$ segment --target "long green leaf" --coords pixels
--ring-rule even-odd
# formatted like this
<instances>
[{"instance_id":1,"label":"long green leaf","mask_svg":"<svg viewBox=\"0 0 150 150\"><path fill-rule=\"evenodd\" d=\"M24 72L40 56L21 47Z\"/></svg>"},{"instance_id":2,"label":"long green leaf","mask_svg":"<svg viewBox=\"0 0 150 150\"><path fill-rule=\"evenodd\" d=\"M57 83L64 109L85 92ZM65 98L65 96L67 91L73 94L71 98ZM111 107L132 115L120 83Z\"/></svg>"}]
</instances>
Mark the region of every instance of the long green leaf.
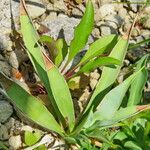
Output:
<instances>
[{"instance_id":1,"label":"long green leaf","mask_svg":"<svg viewBox=\"0 0 150 150\"><path fill-rule=\"evenodd\" d=\"M146 83L148 75L148 71L145 67L137 76L134 80L132 84L131 85L130 89L130 93L128 101L128 106L139 104L141 100L142 96L142 92L144 89L144 87ZM137 62L136 70L134 71L136 71L143 67L144 65L146 68L146 63L149 56L149 54L148 54L144 56Z\"/></svg>"},{"instance_id":2,"label":"long green leaf","mask_svg":"<svg viewBox=\"0 0 150 150\"><path fill-rule=\"evenodd\" d=\"M83 66L82 66L77 74L79 74L85 72L90 72L97 68L101 66L106 66L113 65L112 67L116 67L114 65L119 65L120 63L120 61L111 57L101 57L90 61Z\"/></svg>"},{"instance_id":3,"label":"long green leaf","mask_svg":"<svg viewBox=\"0 0 150 150\"><path fill-rule=\"evenodd\" d=\"M95 90L87 106L84 111L84 112L80 118L79 119L79 123L78 121L76 127L84 125L87 121L86 119L85 119L87 115L91 110L89 109L96 109L96 108L103 98L109 91L112 85L115 81L120 71L121 67L122 66L118 66L115 68L104 67L102 73L100 80L99 80ZM112 57L119 60L122 64L128 47L128 40L121 37L120 37L117 43L110 54L109 57ZM74 129L77 130L79 129Z\"/></svg>"},{"instance_id":4,"label":"long green leaf","mask_svg":"<svg viewBox=\"0 0 150 150\"><path fill-rule=\"evenodd\" d=\"M88 38L92 31L94 23L94 10L93 5L91 1L92 0L88 0L87 7L86 5L86 10L84 16L83 16L81 21L77 27L75 29L74 33L74 37L72 41L71 41L69 54L68 58L68 62L70 62L77 53L83 48L84 48L84 47L87 42Z\"/></svg>"},{"instance_id":5,"label":"long green leaf","mask_svg":"<svg viewBox=\"0 0 150 150\"><path fill-rule=\"evenodd\" d=\"M111 119L107 120L105 120L101 121L101 125L109 126L121 121L129 118L136 115L141 112L145 110L146 109L150 109L150 106L146 106L142 108L144 109L140 109L138 108L142 106L130 106L128 107L119 109L114 115Z\"/></svg>"},{"instance_id":6,"label":"long green leaf","mask_svg":"<svg viewBox=\"0 0 150 150\"><path fill-rule=\"evenodd\" d=\"M114 34L106 36L105 36L97 40L93 43L91 44L89 49L87 51L83 58L81 59L80 64L82 64L97 56L98 56L105 52L112 50L112 47L114 47L117 41L118 37L117 35L112 35Z\"/></svg>"},{"instance_id":7,"label":"long green leaf","mask_svg":"<svg viewBox=\"0 0 150 150\"><path fill-rule=\"evenodd\" d=\"M99 80L95 90L86 109L86 110L90 108L93 103L94 103L95 107L96 109L96 107L100 102L104 96L109 90L112 85L115 81L120 71L121 67L121 65L115 68L105 67L103 68L102 73L100 80ZM118 42L113 49L109 56L110 57L117 59L118 59L122 64L127 50L128 44L128 40L124 39L121 36Z\"/></svg>"},{"instance_id":8,"label":"long green leaf","mask_svg":"<svg viewBox=\"0 0 150 150\"><path fill-rule=\"evenodd\" d=\"M66 127L67 126L69 126L70 131L73 127L75 118L73 104L70 92L66 83L62 75L59 73L58 68L56 68L49 58L44 54L44 50L43 49L38 43L39 38L38 37L31 20L27 14L26 10L25 9L23 5L21 8L21 14L20 18L21 26L21 30L23 35L23 39L26 47L27 48L27 52L41 80L44 84L46 88L51 102L59 120L60 120L66 129ZM65 97L64 95L65 92Z\"/></svg>"},{"instance_id":9,"label":"long green leaf","mask_svg":"<svg viewBox=\"0 0 150 150\"><path fill-rule=\"evenodd\" d=\"M134 116L138 116L139 114L140 113L144 111L150 110L150 105L143 105L141 106L131 106L124 108L122 108L117 111L116 112L111 118L107 119L106 118L102 120L98 120L94 123L93 124L91 127L89 127L86 129L88 132L93 130L93 131L98 128L98 129L102 127L112 126L113 125L119 122L132 117Z\"/></svg>"},{"instance_id":10,"label":"long green leaf","mask_svg":"<svg viewBox=\"0 0 150 150\"><path fill-rule=\"evenodd\" d=\"M99 120L108 119L112 118L119 108L125 95L125 94L127 91L132 82L135 78L141 71L141 70L128 77L124 82L123 82L119 85L113 89L107 94L105 96L97 108L97 110L94 114L94 120Z\"/></svg>"},{"instance_id":11,"label":"long green leaf","mask_svg":"<svg viewBox=\"0 0 150 150\"><path fill-rule=\"evenodd\" d=\"M140 143L136 143L135 141L127 141L124 145L125 147L130 149L137 150L142 150L142 149L139 144Z\"/></svg>"},{"instance_id":12,"label":"long green leaf","mask_svg":"<svg viewBox=\"0 0 150 150\"><path fill-rule=\"evenodd\" d=\"M4 74L0 72L0 81L12 103L27 117L36 123L45 128L56 132L60 134L61 135L63 135L63 131L60 127L59 125L51 114L39 99L35 97L30 94L21 86L17 83L13 81L12 80L7 78Z\"/></svg>"},{"instance_id":13,"label":"long green leaf","mask_svg":"<svg viewBox=\"0 0 150 150\"><path fill-rule=\"evenodd\" d=\"M63 39L58 39L56 42L56 46L58 50L58 53L55 59L55 65L58 66L60 65L65 58L68 52L68 46L65 40Z\"/></svg>"}]
</instances>

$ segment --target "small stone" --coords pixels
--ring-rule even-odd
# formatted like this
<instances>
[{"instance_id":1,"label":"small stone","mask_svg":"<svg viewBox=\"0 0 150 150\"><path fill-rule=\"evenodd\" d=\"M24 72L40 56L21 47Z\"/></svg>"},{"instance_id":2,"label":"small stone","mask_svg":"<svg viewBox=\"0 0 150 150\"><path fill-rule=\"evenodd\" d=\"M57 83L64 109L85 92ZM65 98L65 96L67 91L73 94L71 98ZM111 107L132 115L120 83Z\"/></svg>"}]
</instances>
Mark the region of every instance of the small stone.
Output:
<instances>
[{"instance_id":1,"label":"small stone","mask_svg":"<svg viewBox=\"0 0 150 150\"><path fill-rule=\"evenodd\" d=\"M116 15L113 14L108 16L105 18L106 25L115 30L119 28L124 22L124 20L119 16L115 14Z\"/></svg>"},{"instance_id":2,"label":"small stone","mask_svg":"<svg viewBox=\"0 0 150 150\"><path fill-rule=\"evenodd\" d=\"M150 36L150 30L141 30L141 36L142 36L146 39L148 39Z\"/></svg>"},{"instance_id":3,"label":"small stone","mask_svg":"<svg viewBox=\"0 0 150 150\"><path fill-rule=\"evenodd\" d=\"M113 4L105 4L99 8L98 12L100 17L103 18L111 14L115 14L116 12L115 13L115 8Z\"/></svg>"},{"instance_id":4,"label":"small stone","mask_svg":"<svg viewBox=\"0 0 150 150\"><path fill-rule=\"evenodd\" d=\"M12 53L11 51L7 57L8 57L8 60L12 67L17 69L18 67L19 69L19 63L15 52L13 50Z\"/></svg>"},{"instance_id":5,"label":"small stone","mask_svg":"<svg viewBox=\"0 0 150 150\"><path fill-rule=\"evenodd\" d=\"M133 37L135 37L139 36L140 32L138 29L134 28L133 27L132 33L131 33Z\"/></svg>"},{"instance_id":6,"label":"small stone","mask_svg":"<svg viewBox=\"0 0 150 150\"><path fill-rule=\"evenodd\" d=\"M30 0L26 3L28 11L28 12L31 18L32 16L33 19L38 17L45 13L46 9L42 1L40 0Z\"/></svg>"},{"instance_id":7,"label":"small stone","mask_svg":"<svg viewBox=\"0 0 150 150\"><path fill-rule=\"evenodd\" d=\"M2 123L6 121L12 114L13 113L13 109L11 105L6 101L0 101L0 123Z\"/></svg>"},{"instance_id":8,"label":"small stone","mask_svg":"<svg viewBox=\"0 0 150 150\"><path fill-rule=\"evenodd\" d=\"M119 4L119 6L117 5L118 8L115 9L118 9L118 17L119 15L122 19L126 17L127 15L127 10L123 7L124 6Z\"/></svg>"},{"instance_id":9,"label":"small stone","mask_svg":"<svg viewBox=\"0 0 150 150\"><path fill-rule=\"evenodd\" d=\"M9 131L15 124L15 119L11 117L5 124L5 125Z\"/></svg>"},{"instance_id":10,"label":"small stone","mask_svg":"<svg viewBox=\"0 0 150 150\"><path fill-rule=\"evenodd\" d=\"M90 86L93 91L98 82L98 80L94 79L90 79Z\"/></svg>"},{"instance_id":11,"label":"small stone","mask_svg":"<svg viewBox=\"0 0 150 150\"><path fill-rule=\"evenodd\" d=\"M21 136L19 135L15 136L11 136L9 139L10 150L11 149L16 150L20 148L22 145Z\"/></svg>"},{"instance_id":12,"label":"small stone","mask_svg":"<svg viewBox=\"0 0 150 150\"><path fill-rule=\"evenodd\" d=\"M148 6L143 9L143 14L150 14L150 6Z\"/></svg>"},{"instance_id":13,"label":"small stone","mask_svg":"<svg viewBox=\"0 0 150 150\"><path fill-rule=\"evenodd\" d=\"M64 2L65 1L60 1L62 0L58 1L55 1L53 7L55 8L52 8L56 11L60 11L63 12L61 11L66 12L67 10L67 8Z\"/></svg>"},{"instance_id":14,"label":"small stone","mask_svg":"<svg viewBox=\"0 0 150 150\"><path fill-rule=\"evenodd\" d=\"M130 61L126 59L124 61L124 66L126 67L130 65Z\"/></svg>"},{"instance_id":15,"label":"small stone","mask_svg":"<svg viewBox=\"0 0 150 150\"><path fill-rule=\"evenodd\" d=\"M6 126L5 126L1 124L0 125L0 140L7 140L9 137L8 131Z\"/></svg>"},{"instance_id":16,"label":"small stone","mask_svg":"<svg viewBox=\"0 0 150 150\"><path fill-rule=\"evenodd\" d=\"M150 16L145 22L143 25L144 28L150 29Z\"/></svg>"},{"instance_id":17,"label":"small stone","mask_svg":"<svg viewBox=\"0 0 150 150\"><path fill-rule=\"evenodd\" d=\"M21 129L21 131L26 131L33 132L33 128L29 126L25 125L27 126L22 126Z\"/></svg>"},{"instance_id":18,"label":"small stone","mask_svg":"<svg viewBox=\"0 0 150 150\"><path fill-rule=\"evenodd\" d=\"M92 35L96 38L100 38L100 32L98 28L94 28L92 32Z\"/></svg>"},{"instance_id":19,"label":"small stone","mask_svg":"<svg viewBox=\"0 0 150 150\"><path fill-rule=\"evenodd\" d=\"M133 12L137 12L138 11L138 7L142 5L140 4L136 4L136 2L139 3L139 2L143 2L143 0L129 0L127 1L131 3L134 2L134 4L129 4L129 5L131 8Z\"/></svg>"},{"instance_id":20,"label":"small stone","mask_svg":"<svg viewBox=\"0 0 150 150\"><path fill-rule=\"evenodd\" d=\"M85 7L83 5L79 5L78 8L73 8L72 13L72 15L77 16L83 16L84 10L85 12Z\"/></svg>"},{"instance_id":21,"label":"small stone","mask_svg":"<svg viewBox=\"0 0 150 150\"><path fill-rule=\"evenodd\" d=\"M137 36L136 39L137 44L138 43L144 40L145 39L141 36ZM142 44L141 46L143 46Z\"/></svg>"},{"instance_id":22,"label":"small stone","mask_svg":"<svg viewBox=\"0 0 150 150\"><path fill-rule=\"evenodd\" d=\"M57 18L57 13L56 12L52 12L46 17L45 21L48 21L53 20Z\"/></svg>"},{"instance_id":23,"label":"small stone","mask_svg":"<svg viewBox=\"0 0 150 150\"><path fill-rule=\"evenodd\" d=\"M51 30L47 33L47 34L51 35L54 39L61 38L66 38L64 39L68 42L66 43L70 43L70 42L73 37L73 35L74 27L79 23L79 19L71 18L67 17L66 15L60 14L57 18L52 20L47 20L47 19L41 23L45 25Z\"/></svg>"},{"instance_id":24,"label":"small stone","mask_svg":"<svg viewBox=\"0 0 150 150\"><path fill-rule=\"evenodd\" d=\"M11 67L2 55L0 53L0 70L5 74L9 76L10 76L11 68Z\"/></svg>"},{"instance_id":25,"label":"small stone","mask_svg":"<svg viewBox=\"0 0 150 150\"><path fill-rule=\"evenodd\" d=\"M111 30L109 26L101 26L101 28L100 26L101 36L110 35L111 34Z\"/></svg>"},{"instance_id":26,"label":"small stone","mask_svg":"<svg viewBox=\"0 0 150 150\"><path fill-rule=\"evenodd\" d=\"M96 69L95 71L90 73L90 78L95 79L97 79L98 80L100 76L100 75Z\"/></svg>"}]
</instances>

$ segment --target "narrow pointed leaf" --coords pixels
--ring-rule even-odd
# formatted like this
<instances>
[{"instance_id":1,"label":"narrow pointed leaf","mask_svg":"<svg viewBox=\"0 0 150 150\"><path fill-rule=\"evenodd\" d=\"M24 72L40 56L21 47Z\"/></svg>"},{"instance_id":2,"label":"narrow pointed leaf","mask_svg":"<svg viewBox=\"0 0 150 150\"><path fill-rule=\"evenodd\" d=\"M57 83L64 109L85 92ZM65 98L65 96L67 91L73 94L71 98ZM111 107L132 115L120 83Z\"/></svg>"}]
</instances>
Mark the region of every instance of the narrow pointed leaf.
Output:
<instances>
[{"instance_id":1,"label":"narrow pointed leaf","mask_svg":"<svg viewBox=\"0 0 150 150\"><path fill-rule=\"evenodd\" d=\"M97 68L101 66L105 66L110 65L115 68L115 65L119 65L120 63L120 61L111 57L99 57L101 58L97 58L95 59L90 61L83 66L81 68L77 74L79 74L85 72L90 72Z\"/></svg>"},{"instance_id":2,"label":"narrow pointed leaf","mask_svg":"<svg viewBox=\"0 0 150 150\"><path fill-rule=\"evenodd\" d=\"M116 35L112 35L114 34L106 36L105 36L97 40L93 43L91 44L89 49L87 51L83 58L81 59L80 64L82 64L92 59L93 58L102 54L105 52L112 50L112 46L113 48L117 42L118 36Z\"/></svg>"},{"instance_id":3,"label":"narrow pointed leaf","mask_svg":"<svg viewBox=\"0 0 150 150\"><path fill-rule=\"evenodd\" d=\"M112 118L119 108L126 93L128 89L132 82L135 78L141 71L142 70L140 70L129 77L119 85L113 89L107 94L105 96L97 108L97 110L94 114L94 119L99 120L105 119L109 119Z\"/></svg>"},{"instance_id":4,"label":"narrow pointed leaf","mask_svg":"<svg viewBox=\"0 0 150 150\"><path fill-rule=\"evenodd\" d=\"M107 119L106 118L102 120L98 120L89 128L88 126L87 131L91 131L96 129L97 127L98 129L102 127L111 126L119 122L132 117L135 116L137 116L144 111L146 111L150 110L150 105L144 105L140 106L131 106L124 108L119 109L111 118Z\"/></svg>"},{"instance_id":5,"label":"narrow pointed leaf","mask_svg":"<svg viewBox=\"0 0 150 150\"><path fill-rule=\"evenodd\" d=\"M43 49L38 42L39 39L32 23L32 22L27 13L24 5L22 6L21 4L21 14L20 18L21 26L21 30L23 35L23 39L26 47L27 48L27 52L31 60L33 65L39 76L41 80L44 84L49 96L50 102L51 102L59 120L61 121L63 125L68 126L69 126L69 129L73 128L74 120L75 120L73 104L71 97L71 95L66 82L63 77L59 72L57 67L55 67L51 60L48 58ZM64 95L65 92L65 97ZM67 122L64 121L66 120Z\"/></svg>"},{"instance_id":6,"label":"narrow pointed leaf","mask_svg":"<svg viewBox=\"0 0 150 150\"><path fill-rule=\"evenodd\" d=\"M84 16L83 16L81 21L77 27L75 29L74 33L74 37L72 41L71 41L69 54L68 61L69 62L75 57L78 52L84 48L88 40L88 38L92 31L94 23L94 10L93 5L91 1L92 0L88 0L87 7L86 5L86 10Z\"/></svg>"},{"instance_id":7,"label":"narrow pointed leaf","mask_svg":"<svg viewBox=\"0 0 150 150\"><path fill-rule=\"evenodd\" d=\"M148 75L148 71L145 67L137 76L134 80L132 84L131 85L130 89L130 93L128 101L128 106L139 104L142 98L142 92L144 89L144 87L146 83ZM149 56L149 54L144 56L138 61L136 68L136 70L134 71L136 71L143 67L144 65L146 68L146 63Z\"/></svg>"},{"instance_id":8,"label":"narrow pointed leaf","mask_svg":"<svg viewBox=\"0 0 150 150\"><path fill-rule=\"evenodd\" d=\"M4 74L0 72L0 81L12 103L27 117L36 123L45 128L56 132L60 134L61 135L63 135L63 132L59 125L51 114L39 99L31 95L23 88L18 84L7 78Z\"/></svg>"},{"instance_id":9,"label":"narrow pointed leaf","mask_svg":"<svg viewBox=\"0 0 150 150\"><path fill-rule=\"evenodd\" d=\"M142 149L139 144L133 141L127 141L124 145L125 147L130 149L137 150L142 150Z\"/></svg>"},{"instance_id":10,"label":"narrow pointed leaf","mask_svg":"<svg viewBox=\"0 0 150 150\"><path fill-rule=\"evenodd\" d=\"M95 90L86 109L86 110L91 107L91 105L93 102L96 107L100 102L104 96L109 90L112 85L115 81L120 71L121 67L121 65L120 65L115 68L105 67L103 68L102 73L100 80L99 80ZM109 56L110 57L112 57L119 60L122 64L127 50L128 44L128 40L124 39L121 36L118 42L113 49Z\"/></svg>"},{"instance_id":11,"label":"narrow pointed leaf","mask_svg":"<svg viewBox=\"0 0 150 150\"><path fill-rule=\"evenodd\" d=\"M59 66L65 58L68 52L68 46L65 40L63 39L58 39L56 42L56 46L58 50L58 53L55 59L55 62L54 62L56 66Z\"/></svg>"},{"instance_id":12,"label":"narrow pointed leaf","mask_svg":"<svg viewBox=\"0 0 150 150\"><path fill-rule=\"evenodd\" d=\"M120 71L121 67L121 65L114 68L104 67L102 71L102 74L100 79L97 84L96 88L92 95L90 100L81 117L78 123L79 126L79 124L84 125L86 122L86 116L90 111L90 109L96 109L96 108L104 97L109 91L112 85L115 81ZM120 37L117 43L111 52L109 56L119 60L122 64L125 57L126 51L127 53L128 44L128 40L121 37Z\"/></svg>"},{"instance_id":13,"label":"narrow pointed leaf","mask_svg":"<svg viewBox=\"0 0 150 150\"><path fill-rule=\"evenodd\" d=\"M142 109L139 108L143 106L130 106L125 108L123 108L119 109L114 115L111 119L107 120L105 120L101 121L101 125L105 126L109 126L124 120L132 117L133 116L134 116L145 110L149 110L150 108L150 106L149 105L145 106L144 105Z\"/></svg>"}]
</instances>

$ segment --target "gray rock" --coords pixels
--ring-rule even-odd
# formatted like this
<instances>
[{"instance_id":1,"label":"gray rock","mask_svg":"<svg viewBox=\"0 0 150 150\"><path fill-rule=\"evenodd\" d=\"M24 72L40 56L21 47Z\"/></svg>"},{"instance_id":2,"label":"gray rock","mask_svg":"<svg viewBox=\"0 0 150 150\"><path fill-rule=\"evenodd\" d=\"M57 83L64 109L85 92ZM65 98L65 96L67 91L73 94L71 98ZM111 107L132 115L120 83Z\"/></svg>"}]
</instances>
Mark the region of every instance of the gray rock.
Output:
<instances>
[{"instance_id":1,"label":"gray rock","mask_svg":"<svg viewBox=\"0 0 150 150\"><path fill-rule=\"evenodd\" d=\"M96 22L100 21L100 20L105 18L107 16L112 14L116 14L114 5L112 4L105 4L101 6L96 12L95 16L95 20Z\"/></svg>"},{"instance_id":2,"label":"gray rock","mask_svg":"<svg viewBox=\"0 0 150 150\"><path fill-rule=\"evenodd\" d=\"M146 39L150 37L150 30L141 30L141 36L142 36Z\"/></svg>"},{"instance_id":3,"label":"gray rock","mask_svg":"<svg viewBox=\"0 0 150 150\"><path fill-rule=\"evenodd\" d=\"M113 14L111 15L110 15L105 18L106 24L110 26L115 29L116 29L121 26L124 22L124 21L119 15Z\"/></svg>"},{"instance_id":4,"label":"gray rock","mask_svg":"<svg viewBox=\"0 0 150 150\"><path fill-rule=\"evenodd\" d=\"M29 14L33 19L38 17L45 13L46 9L42 1L43 0L28 0L27 5L27 7Z\"/></svg>"},{"instance_id":5,"label":"gray rock","mask_svg":"<svg viewBox=\"0 0 150 150\"><path fill-rule=\"evenodd\" d=\"M103 25L100 27L101 35L102 36L113 34L117 34L117 30L110 26L106 25Z\"/></svg>"},{"instance_id":6,"label":"gray rock","mask_svg":"<svg viewBox=\"0 0 150 150\"><path fill-rule=\"evenodd\" d=\"M13 113L13 109L11 105L6 101L0 101L0 123L2 123L6 121L12 114Z\"/></svg>"},{"instance_id":7,"label":"gray rock","mask_svg":"<svg viewBox=\"0 0 150 150\"><path fill-rule=\"evenodd\" d=\"M138 7L142 5L143 4L129 4L130 8L131 6L132 11L137 12L138 11ZM144 1L142 0L128 0L128 2L133 3L131 2L137 3L135 2L139 3Z\"/></svg>"},{"instance_id":8,"label":"gray rock","mask_svg":"<svg viewBox=\"0 0 150 150\"><path fill-rule=\"evenodd\" d=\"M10 66L3 56L0 54L0 71L1 71L5 74L9 76L10 76L11 68Z\"/></svg>"},{"instance_id":9,"label":"gray rock","mask_svg":"<svg viewBox=\"0 0 150 150\"><path fill-rule=\"evenodd\" d=\"M21 136L19 135L15 136L11 136L9 139L9 141L10 149L11 149L15 150L20 148L22 145Z\"/></svg>"},{"instance_id":10,"label":"gray rock","mask_svg":"<svg viewBox=\"0 0 150 150\"><path fill-rule=\"evenodd\" d=\"M146 23L143 23L144 28L150 29L150 17L148 17L148 19L144 22Z\"/></svg>"},{"instance_id":11,"label":"gray rock","mask_svg":"<svg viewBox=\"0 0 150 150\"><path fill-rule=\"evenodd\" d=\"M8 140L9 136L8 129L7 131L7 127L1 124L0 125L0 140Z\"/></svg>"},{"instance_id":12,"label":"gray rock","mask_svg":"<svg viewBox=\"0 0 150 150\"><path fill-rule=\"evenodd\" d=\"M123 19L128 15L127 12L127 10L123 7L124 6L120 4L118 5L117 5L116 9L118 12L118 16L119 16Z\"/></svg>"},{"instance_id":13,"label":"gray rock","mask_svg":"<svg viewBox=\"0 0 150 150\"><path fill-rule=\"evenodd\" d=\"M54 9L54 10L59 11L61 11L66 12L67 10L67 8L64 2L65 1L60 0L58 1L56 0L54 3L54 7L53 5Z\"/></svg>"}]
</instances>

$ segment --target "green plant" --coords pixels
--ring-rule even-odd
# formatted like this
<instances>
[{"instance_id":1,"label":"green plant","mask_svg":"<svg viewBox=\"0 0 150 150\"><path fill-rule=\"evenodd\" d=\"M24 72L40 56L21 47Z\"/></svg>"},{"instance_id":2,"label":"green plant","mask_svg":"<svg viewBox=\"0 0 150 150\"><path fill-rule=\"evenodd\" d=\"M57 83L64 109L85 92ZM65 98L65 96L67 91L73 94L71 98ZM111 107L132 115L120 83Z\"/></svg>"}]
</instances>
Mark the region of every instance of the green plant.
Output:
<instances>
[{"instance_id":1,"label":"green plant","mask_svg":"<svg viewBox=\"0 0 150 150\"><path fill-rule=\"evenodd\" d=\"M115 130L109 130L105 131L105 135L109 141L109 143L104 142L103 144L103 148L105 147L113 149L124 150L146 150L150 149L150 124L149 111L145 112L143 112L139 115L133 117L125 121L123 121L119 129Z\"/></svg>"},{"instance_id":2,"label":"green plant","mask_svg":"<svg viewBox=\"0 0 150 150\"><path fill-rule=\"evenodd\" d=\"M74 108L73 103L69 89L64 77L61 74L56 66L60 65L64 58L64 53L62 43L65 43L60 39L60 45L55 44L60 48L57 55L53 59L56 65L52 62L39 42L41 40L36 31L26 10L24 1L22 0L21 3L21 16L20 14L21 29L24 43L27 49L26 51L35 69L35 70L47 91L49 99L50 107L42 103L39 98L32 95L31 94L29 89L24 87L20 81L16 81L7 77L0 71L0 80L6 93L14 105L28 118L49 131L53 131L57 133L69 143L77 143L86 147L94 147L90 139L89 141L90 145L83 140L87 138L104 139L100 133L102 128L107 128L142 111L150 108L150 105L140 106L134 105L121 108L123 100L129 88L135 80L145 69L145 64L140 66L134 74L129 77L121 84L113 88L112 87L121 69L121 65L117 64L122 64L128 47L129 34L122 37L112 35L101 38L92 44L87 52L78 64L64 75L67 78L78 75L81 72L88 71L95 67L95 62L97 67L101 65L110 65L103 68L101 77L95 89L87 106L80 115L75 118ZM69 47L68 58L64 69L74 57L85 45L93 27L94 13L92 2L89 0L87 6L84 16L78 26L76 27L74 37ZM109 56L104 58L98 57L105 52L110 52ZM75 73L73 72L81 65L79 72ZM46 36L46 40L52 40L52 39Z\"/></svg>"}]
</instances>

